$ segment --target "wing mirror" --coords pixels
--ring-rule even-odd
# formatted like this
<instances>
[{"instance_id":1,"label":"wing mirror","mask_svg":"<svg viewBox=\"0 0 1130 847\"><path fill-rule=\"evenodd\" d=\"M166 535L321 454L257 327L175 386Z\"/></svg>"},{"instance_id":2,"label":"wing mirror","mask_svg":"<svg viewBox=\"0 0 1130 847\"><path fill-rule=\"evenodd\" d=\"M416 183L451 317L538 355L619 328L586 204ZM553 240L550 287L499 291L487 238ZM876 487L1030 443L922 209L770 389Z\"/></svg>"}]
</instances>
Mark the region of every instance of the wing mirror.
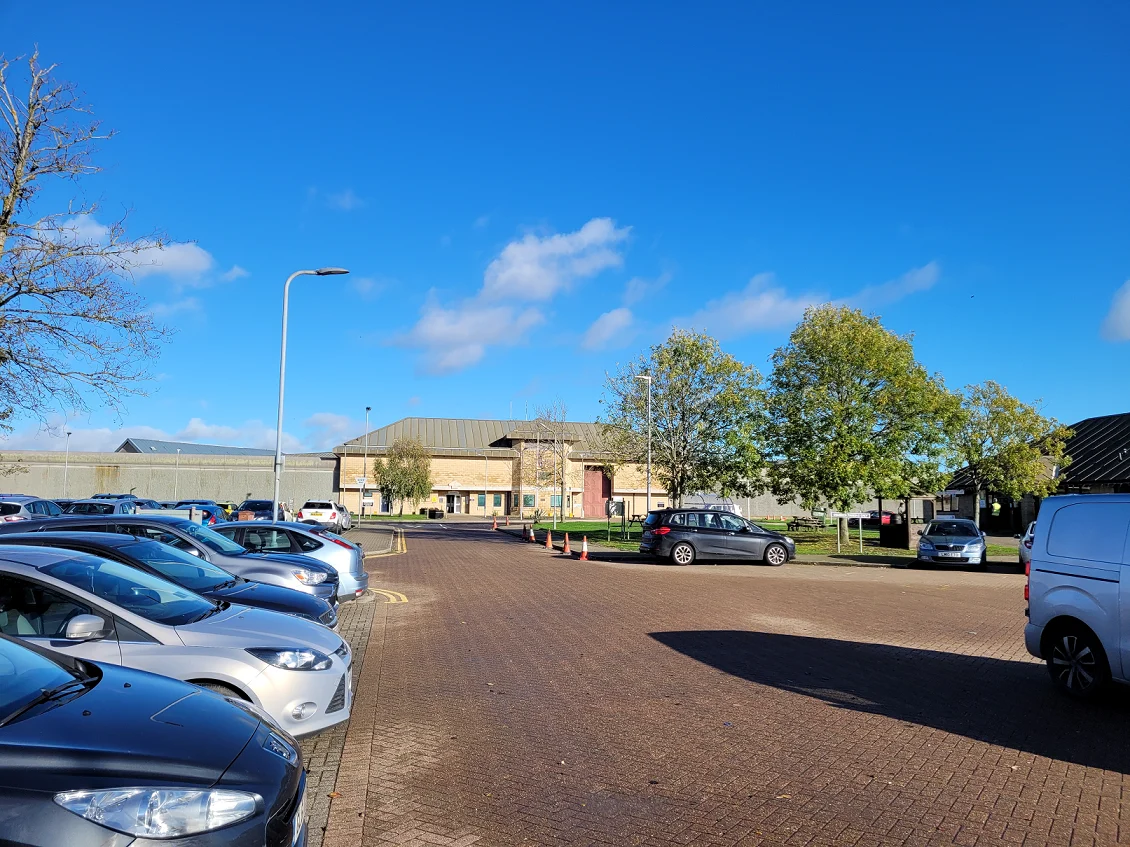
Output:
<instances>
[{"instance_id":1,"label":"wing mirror","mask_svg":"<svg viewBox=\"0 0 1130 847\"><path fill-rule=\"evenodd\" d=\"M106 627L106 622L101 617L91 614L80 614L70 620L67 625L65 635L66 640L85 641L98 640L106 637L110 634Z\"/></svg>"},{"instance_id":2,"label":"wing mirror","mask_svg":"<svg viewBox=\"0 0 1130 847\"><path fill-rule=\"evenodd\" d=\"M919 536L921 536L923 535L923 531L922 530L918 530L916 534Z\"/></svg>"},{"instance_id":3,"label":"wing mirror","mask_svg":"<svg viewBox=\"0 0 1130 847\"><path fill-rule=\"evenodd\" d=\"M185 548L185 552L189 553L189 554L197 557L201 557L200 551L194 547L190 546Z\"/></svg>"}]
</instances>

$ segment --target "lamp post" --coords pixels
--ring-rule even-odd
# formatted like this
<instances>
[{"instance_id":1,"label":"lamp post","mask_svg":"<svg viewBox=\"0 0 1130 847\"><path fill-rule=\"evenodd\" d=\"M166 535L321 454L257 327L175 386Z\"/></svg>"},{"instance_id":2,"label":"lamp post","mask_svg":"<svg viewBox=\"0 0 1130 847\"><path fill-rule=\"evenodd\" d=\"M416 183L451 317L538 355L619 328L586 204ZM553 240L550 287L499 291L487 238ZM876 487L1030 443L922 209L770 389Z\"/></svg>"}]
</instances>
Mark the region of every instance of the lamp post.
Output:
<instances>
[{"instance_id":1,"label":"lamp post","mask_svg":"<svg viewBox=\"0 0 1130 847\"><path fill-rule=\"evenodd\" d=\"M174 478L174 487L173 496L174 502L177 498L177 494L179 478L179 460L181 452L181 448L176 448L176 458Z\"/></svg>"},{"instance_id":2,"label":"lamp post","mask_svg":"<svg viewBox=\"0 0 1130 847\"><path fill-rule=\"evenodd\" d=\"M62 494L63 498L66 498L67 492L67 482L69 466L69 443L72 432L70 431L66 431L66 445L65 460L64 475L63 490Z\"/></svg>"},{"instance_id":3,"label":"lamp post","mask_svg":"<svg viewBox=\"0 0 1130 847\"><path fill-rule=\"evenodd\" d=\"M364 481L361 485L360 517L363 519L364 515L364 502L365 492L368 482L368 466L367 462L368 450L369 420L369 414L372 408L366 405L365 410L365 429L363 454L362 477Z\"/></svg>"},{"instance_id":4,"label":"lamp post","mask_svg":"<svg viewBox=\"0 0 1130 847\"><path fill-rule=\"evenodd\" d=\"M342 268L326 267L315 270L300 270L293 273L287 278L284 287L282 315L280 369L277 423L276 432L276 448L274 464L274 485L272 505L272 522L277 522L282 464L282 436L284 399L287 329L289 289L293 280L302 275L314 275L319 276L347 274L348 270Z\"/></svg>"},{"instance_id":5,"label":"lamp post","mask_svg":"<svg viewBox=\"0 0 1130 847\"><path fill-rule=\"evenodd\" d=\"M647 385L647 439L648 445L646 479L646 508L649 513L651 510L651 476L652 454L651 429L652 427L652 379L651 375L638 375L634 378L638 380L646 381Z\"/></svg>"},{"instance_id":6,"label":"lamp post","mask_svg":"<svg viewBox=\"0 0 1130 847\"><path fill-rule=\"evenodd\" d=\"M487 513L487 504L489 480L488 455L486 450L484 448L484 519Z\"/></svg>"}]
</instances>

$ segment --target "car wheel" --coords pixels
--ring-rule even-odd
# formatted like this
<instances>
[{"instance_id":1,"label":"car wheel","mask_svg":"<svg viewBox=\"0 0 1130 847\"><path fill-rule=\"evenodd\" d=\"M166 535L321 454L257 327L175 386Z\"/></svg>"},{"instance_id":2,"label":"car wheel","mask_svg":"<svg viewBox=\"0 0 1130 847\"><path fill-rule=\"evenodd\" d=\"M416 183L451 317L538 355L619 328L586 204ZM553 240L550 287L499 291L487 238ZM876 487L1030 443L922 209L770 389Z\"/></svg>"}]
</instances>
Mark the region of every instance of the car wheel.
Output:
<instances>
[{"instance_id":1,"label":"car wheel","mask_svg":"<svg viewBox=\"0 0 1130 847\"><path fill-rule=\"evenodd\" d=\"M788 561L788 553L785 547L779 544L770 544L766 549L764 553L764 562L769 565L774 566L780 566L784 564Z\"/></svg>"},{"instance_id":2,"label":"car wheel","mask_svg":"<svg viewBox=\"0 0 1130 847\"><path fill-rule=\"evenodd\" d=\"M685 566L692 564L695 558L695 552L693 547L689 543L681 542L673 548L670 555L673 562L678 565Z\"/></svg>"},{"instance_id":3,"label":"car wheel","mask_svg":"<svg viewBox=\"0 0 1130 847\"><path fill-rule=\"evenodd\" d=\"M1091 630L1079 623L1071 623L1058 628L1051 640L1047 656L1047 665L1053 681L1060 690L1076 698L1085 699L1093 697L1106 686L1110 678L1109 666L1100 641Z\"/></svg>"},{"instance_id":4,"label":"car wheel","mask_svg":"<svg viewBox=\"0 0 1130 847\"><path fill-rule=\"evenodd\" d=\"M194 683L200 687L216 693L222 696L243 700L247 699L242 693L228 686L219 683L207 682Z\"/></svg>"}]
</instances>

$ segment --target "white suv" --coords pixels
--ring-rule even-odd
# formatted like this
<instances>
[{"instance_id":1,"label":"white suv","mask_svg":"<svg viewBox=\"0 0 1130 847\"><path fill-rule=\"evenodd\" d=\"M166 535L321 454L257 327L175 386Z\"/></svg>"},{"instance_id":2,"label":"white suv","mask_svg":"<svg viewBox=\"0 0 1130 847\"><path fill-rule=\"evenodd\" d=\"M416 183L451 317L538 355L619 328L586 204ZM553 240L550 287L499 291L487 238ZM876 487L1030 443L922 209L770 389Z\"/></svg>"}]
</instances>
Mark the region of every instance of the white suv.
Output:
<instances>
[{"instance_id":1,"label":"white suv","mask_svg":"<svg viewBox=\"0 0 1130 847\"><path fill-rule=\"evenodd\" d=\"M347 519L340 509L337 504L331 501L306 501L297 514L295 519L299 522L313 523L339 534L343 531L343 527Z\"/></svg>"},{"instance_id":2,"label":"white suv","mask_svg":"<svg viewBox=\"0 0 1130 847\"><path fill-rule=\"evenodd\" d=\"M1028 652L1046 662L1054 683L1069 695L1090 698L1112 680L1130 682L1130 594L1125 590L1130 584L1130 548L1127 537L1130 526L1130 494L1056 496L1043 501L1032 542L1025 595L1029 602L1025 641Z\"/></svg>"}]
</instances>

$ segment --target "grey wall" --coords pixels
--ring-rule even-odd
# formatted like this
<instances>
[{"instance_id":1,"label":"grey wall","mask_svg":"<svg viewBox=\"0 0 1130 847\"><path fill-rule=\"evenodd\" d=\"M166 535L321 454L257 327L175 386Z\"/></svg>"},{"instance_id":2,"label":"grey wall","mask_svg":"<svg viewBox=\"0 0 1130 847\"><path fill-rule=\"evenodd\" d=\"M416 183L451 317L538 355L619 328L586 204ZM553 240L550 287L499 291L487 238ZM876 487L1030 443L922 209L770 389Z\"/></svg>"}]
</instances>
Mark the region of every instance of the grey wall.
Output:
<instances>
[{"instance_id":1,"label":"grey wall","mask_svg":"<svg viewBox=\"0 0 1130 847\"><path fill-rule=\"evenodd\" d=\"M62 452L4 451L4 468L15 466L27 471L0 478L0 491L47 497L86 498L96 493L130 493L157 500L194 497L239 502L250 497L270 498L273 494L273 456L180 456L178 469L176 456L121 453L87 453L71 452L68 461ZM325 499L334 497L337 471L337 460L305 456L285 456L280 498L300 506L306 499ZM64 495L64 470L66 474L66 491Z\"/></svg>"}]
</instances>

